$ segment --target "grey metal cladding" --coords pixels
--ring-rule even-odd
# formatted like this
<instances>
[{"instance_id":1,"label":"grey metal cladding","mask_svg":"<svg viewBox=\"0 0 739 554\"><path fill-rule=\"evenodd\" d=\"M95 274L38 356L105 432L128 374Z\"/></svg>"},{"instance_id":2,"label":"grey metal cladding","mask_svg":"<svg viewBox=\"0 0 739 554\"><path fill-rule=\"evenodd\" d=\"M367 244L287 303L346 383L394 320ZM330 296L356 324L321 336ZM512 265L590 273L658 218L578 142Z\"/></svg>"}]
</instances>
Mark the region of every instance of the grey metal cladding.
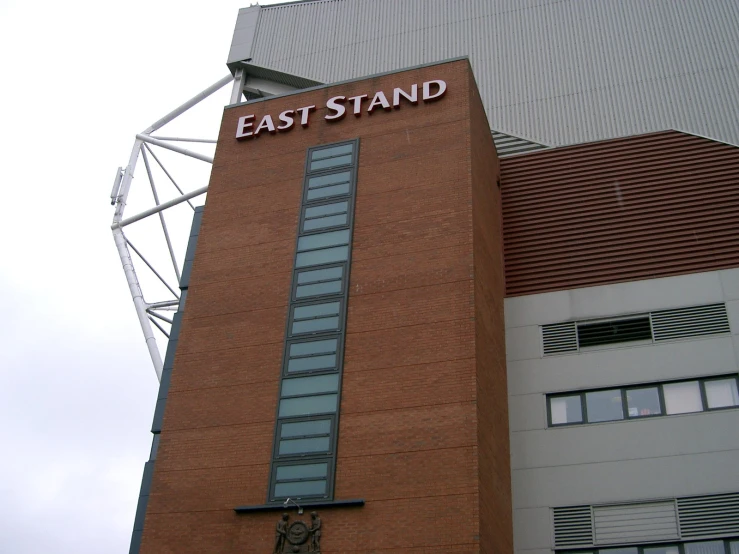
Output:
<instances>
[{"instance_id":1,"label":"grey metal cladding","mask_svg":"<svg viewBox=\"0 0 739 554\"><path fill-rule=\"evenodd\" d=\"M664 130L672 128L739 145L739 128L735 121L739 103L739 4L734 0L618 0L595 2L566 0L335 0L262 7L250 55L254 64L323 83L329 83L465 55L469 56L492 129L546 145L563 145Z\"/></svg>"}]
</instances>

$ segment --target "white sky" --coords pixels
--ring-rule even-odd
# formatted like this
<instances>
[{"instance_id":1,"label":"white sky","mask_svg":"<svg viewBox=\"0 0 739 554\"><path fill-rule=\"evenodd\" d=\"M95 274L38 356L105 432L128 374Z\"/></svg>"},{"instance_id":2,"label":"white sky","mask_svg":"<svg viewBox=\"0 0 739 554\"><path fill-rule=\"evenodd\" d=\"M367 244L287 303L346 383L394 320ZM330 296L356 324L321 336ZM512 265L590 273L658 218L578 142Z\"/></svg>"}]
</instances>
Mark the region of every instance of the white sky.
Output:
<instances>
[{"instance_id":1,"label":"white sky","mask_svg":"<svg viewBox=\"0 0 739 554\"><path fill-rule=\"evenodd\" d=\"M142 472L151 442L150 426L158 386L109 229L113 213L108 198L117 166L126 166L135 134L228 73L225 63L238 10L249 2L136 1L116 5L82 0L68 2L0 0L0 59L4 75L0 107L3 203L0 221L0 446L0 553L61 553L90 554L128 552ZM229 100L227 89L199 114L193 111L192 127L175 127L180 136L215 138L221 106ZM202 161L165 163L179 184L188 191L206 184ZM167 260L162 241L150 243L141 230L133 243L156 260ZM150 196L144 165L139 161L134 184L141 206ZM165 199L173 195L161 173L154 178ZM189 222L192 212L184 205L172 223ZM179 256L184 255L184 242L175 241ZM141 263L137 269L145 282Z\"/></svg>"}]
</instances>

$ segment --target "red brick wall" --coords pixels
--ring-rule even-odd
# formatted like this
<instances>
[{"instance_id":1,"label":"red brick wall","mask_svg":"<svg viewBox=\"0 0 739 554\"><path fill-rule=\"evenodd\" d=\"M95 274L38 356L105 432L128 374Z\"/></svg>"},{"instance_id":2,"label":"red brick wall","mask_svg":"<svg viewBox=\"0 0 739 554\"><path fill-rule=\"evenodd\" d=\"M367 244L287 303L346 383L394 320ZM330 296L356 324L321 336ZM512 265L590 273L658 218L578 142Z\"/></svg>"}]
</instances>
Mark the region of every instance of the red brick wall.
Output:
<instances>
[{"instance_id":1,"label":"red brick wall","mask_svg":"<svg viewBox=\"0 0 739 554\"><path fill-rule=\"evenodd\" d=\"M473 230L472 201L491 204L490 196L473 191L473 181L488 179L490 161L474 170L470 158L479 128L471 136L469 63L458 61L279 98L225 110L175 363L147 512L141 553L271 552L279 512L236 515L234 506L263 504L266 499L284 333L306 150L310 146L361 137L335 490L335 499L365 498L364 508L320 509L324 525L323 554L346 552L418 552L471 553L480 551L479 511L490 513L490 499L479 502L480 478L490 465L490 448L504 437L498 433L501 414L490 427L487 401L480 403L477 395L490 393L487 382L500 386L500 375L480 381L479 372L489 370L478 358L492 341L503 342L503 326L497 315L486 319L481 298L500 293L498 284L483 287L474 280L495 274L495 259L479 249L483 242L498 236L498 231ZM353 117L331 124L323 121L324 109L311 113L311 126L240 142L233 139L238 116L272 114L310 104L321 106L332 96L371 93L442 78L449 84L446 96L437 102ZM483 426L496 432L478 456L478 419L483 413ZM496 456L508 456L507 432ZM487 142L481 155L495 157ZM477 106L473 117L485 119Z\"/></svg>"},{"instance_id":2,"label":"red brick wall","mask_svg":"<svg viewBox=\"0 0 739 554\"><path fill-rule=\"evenodd\" d=\"M480 533L480 552L487 554L505 554L513 552L512 508L508 416L508 403L504 324L505 279L503 257L500 168L482 103L471 73L470 98L473 238L475 309L475 344L477 375L477 403L479 475Z\"/></svg>"}]
</instances>

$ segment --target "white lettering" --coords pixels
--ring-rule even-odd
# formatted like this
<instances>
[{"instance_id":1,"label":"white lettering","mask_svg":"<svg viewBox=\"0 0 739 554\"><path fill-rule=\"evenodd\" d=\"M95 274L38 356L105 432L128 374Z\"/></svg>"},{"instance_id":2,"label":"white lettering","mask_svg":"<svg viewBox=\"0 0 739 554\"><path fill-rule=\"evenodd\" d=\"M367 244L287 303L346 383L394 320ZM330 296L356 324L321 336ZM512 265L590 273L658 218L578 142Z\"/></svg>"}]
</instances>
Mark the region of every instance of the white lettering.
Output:
<instances>
[{"instance_id":1,"label":"white lettering","mask_svg":"<svg viewBox=\"0 0 739 554\"><path fill-rule=\"evenodd\" d=\"M294 124L294 119L293 115L295 110L287 110L279 114L279 120L283 123L276 128L280 131L285 131L291 129Z\"/></svg>"},{"instance_id":2,"label":"white lettering","mask_svg":"<svg viewBox=\"0 0 739 554\"><path fill-rule=\"evenodd\" d=\"M254 133L255 137L259 135L262 131L266 129L271 133L275 133L276 131L272 118L268 113L262 119L260 123L256 129Z\"/></svg>"},{"instance_id":3,"label":"white lettering","mask_svg":"<svg viewBox=\"0 0 739 554\"><path fill-rule=\"evenodd\" d=\"M302 107L295 110L300 114L301 118L301 125L306 128L309 124L309 112L316 109L315 104L310 106Z\"/></svg>"},{"instance_id":4,"label":"white lettering","mask_svg":"<svg viewBox=\"0 0 739 554\"><path fill-rule=\"evenodd\" d=\"M411 91L410 95L408 94L400 88L394 88L393 93L393 107L398 108L400 107L400 97L402 96L412 104L416 104L418 101L418 85L414 83L411 87Z\"/></svg>"},{"instance_id":5,"label":"white lettering","mask_svg":"<svg viewBox=\"0 0 739 554\"><path fill-rule=\"evenodd\" d=\"M246 132L247 128L251 128L254 115L248 115L239 118L237 126L236 135L236 140L242 140L253 135L253 132Z\"/></svg>"},{"instance_id":6,"label":"white lettering","mask_svg":"<svg viewBox=\"0 0 739 554\"><path fill-rule=\"evenodd\" d=\"M361 104L362 100L367 99L369 95L363 94L365 95L351 97L347 100L353 102L353 114L357 117L361 117Z\"/></svg>"},{"instance_id":7,"label":"white lettering","mask_svg":"<svg viewBox=\"0 0 739 554\"><path fill-rule=\"evenodd\" d=\"M423 98L424 102L427 102L441 98L445 94L447 87L445 81L441 80L431 80L433 81L423 82ZM431 95L431 85L433 84L437 85L439 90L435 94Z\"/></svg>"},{"instance_id":8,"label":"white lettering","mask_svg":"<svg viewBox=\"0 0 739 554\"><path fill-rule=\"evenodd\" d=\"M339 103L346 101L346 97L342 96L335 96L337 97L330 98L327 102L327 108L336 113L328 114L325 117L326 120L336 120L340 119L344 117L346 113L346 109L344 105Z\"/></svg>"},{"instance_id":9,"label":"white lettering","mask_svg":"<svg viewBox=\"0 0 739 554\"><path fill-rule=\"evenodd\" d=\"M386 97L382 91L378 91L375 95L372 101L368 107L368 113L372 113L375 108L380 105L386 110L391 109L391 107Z\"/></svg>"}]
</instances>

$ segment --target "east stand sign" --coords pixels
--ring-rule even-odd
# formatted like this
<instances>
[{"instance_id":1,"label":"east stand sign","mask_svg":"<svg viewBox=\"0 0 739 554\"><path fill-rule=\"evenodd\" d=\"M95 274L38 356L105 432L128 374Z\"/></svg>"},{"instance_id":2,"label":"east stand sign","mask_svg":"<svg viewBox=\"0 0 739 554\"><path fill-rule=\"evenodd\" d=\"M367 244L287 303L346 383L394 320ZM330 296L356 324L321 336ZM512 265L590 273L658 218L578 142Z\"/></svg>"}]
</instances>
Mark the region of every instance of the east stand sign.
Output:
<instances>
[{"instance_id":1,"label":"east stand sign","mask_svg":"<svg viewBox=\"0 0 739 554\"><path fill-rule=\"evenodd\" d=\"M409 91L399 88L394 88L392 94L392 104L383 91L376 92L370 101L367 94L352 97L336 96L329 99L326 103L327 113L324 119L330 122L342 120L350 109L355 117L360 117L363 111L363 105L367 114L372 114L375 109L381 108L388 111L400 108L402 100L411 104L418 104L419 98L419 84L412 84ZM297 119L302 127L309 127L311 112L316 110L316 105L311 105L283 111L275 118L268 114L263 116L260 122L255 126L255 115L247 115L239 118L236 130L235 139L240 140L257 137L263 132L275 133L288 131L293 128ZM431 80L421 84L421 101L430 102L442 98L447 90L446 82L442 80Z\"/></svg>"}]
</instances>

